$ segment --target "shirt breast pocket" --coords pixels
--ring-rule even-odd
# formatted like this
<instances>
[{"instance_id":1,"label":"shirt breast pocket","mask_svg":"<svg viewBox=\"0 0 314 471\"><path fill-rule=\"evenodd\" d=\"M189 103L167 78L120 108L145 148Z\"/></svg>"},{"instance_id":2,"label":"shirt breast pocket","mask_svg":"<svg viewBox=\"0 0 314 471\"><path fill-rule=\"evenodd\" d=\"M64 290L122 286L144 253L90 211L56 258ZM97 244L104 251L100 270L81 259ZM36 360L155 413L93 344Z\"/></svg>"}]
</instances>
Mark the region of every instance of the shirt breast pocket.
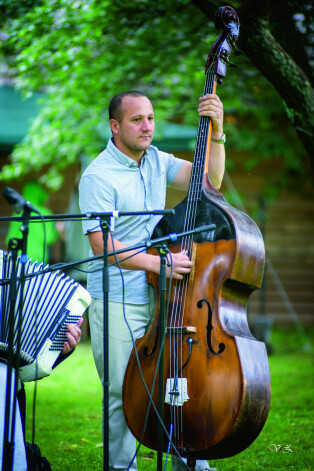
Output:
<instances>
[{"instance_id":1,"label":"shirt breast pocket","mask_svg":"<svg viewBox=\"0 0 314 471\"><path fill-rule=\"evenodd\" d=\"M148 185L147 206L149 206L153 209L163 209L165 205L166 197L166 180L165 173L161 175L156 177L150 181Z\"/></svg>"}]
</instances>

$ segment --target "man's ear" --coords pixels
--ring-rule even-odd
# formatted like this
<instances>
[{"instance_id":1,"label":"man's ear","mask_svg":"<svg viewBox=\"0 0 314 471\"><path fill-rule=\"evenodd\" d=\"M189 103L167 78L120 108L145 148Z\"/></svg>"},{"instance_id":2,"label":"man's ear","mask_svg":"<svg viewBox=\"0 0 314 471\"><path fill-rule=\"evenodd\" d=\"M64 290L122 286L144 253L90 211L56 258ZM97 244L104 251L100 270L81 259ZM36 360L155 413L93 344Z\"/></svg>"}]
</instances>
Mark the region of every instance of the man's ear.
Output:
<instances>
[{"instance_id":1,"label":"man's ear","mask_svg":"<svg viewBox=\"0 0 314 471\"><path fill-rule=\"evenodd\" d=\"M119 134L119 122L117 120L113 119L111 119L109 123L110 123L110 127L113 134L115 135Z\"/></svg>"}]
</instances>

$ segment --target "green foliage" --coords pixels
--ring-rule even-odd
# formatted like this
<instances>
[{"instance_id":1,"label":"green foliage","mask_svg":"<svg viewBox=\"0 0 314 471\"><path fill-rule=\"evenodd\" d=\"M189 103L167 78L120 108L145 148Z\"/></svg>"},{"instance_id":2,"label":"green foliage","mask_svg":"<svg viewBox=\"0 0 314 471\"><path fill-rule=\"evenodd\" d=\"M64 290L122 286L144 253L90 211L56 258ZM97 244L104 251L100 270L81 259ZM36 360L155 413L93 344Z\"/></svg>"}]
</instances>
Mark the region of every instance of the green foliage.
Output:
<instances>
[{"instance_id":1,"label":"green foliage","mask_svg":"<svg viewBox=\"0 0 314 471\"><path fill-rule=\"evenodd\" d=\"M60 0L35 2L32 7L25 1L21 14L9 14L3 30L7 38L2 44L2 54L11 65L15 79L15 85L27 95L36 90L46 91L47 99L40 115L34 122L29 134L13 151L11 165L4 168L1 177L7 180L47 166L48 170L41 181L56 190L62 183L61 170L83 154L92 158L105 146L99 128L105 126L107 121L107 104L113 95L125 89L139 89L150 96L154 105L158 122L172 121L197 127L198 121L197 109L198 97L202 95L206 57L215 39L220 33L189 0L178 1L162 0L154 4L147 0L133 1ZM224 104L228 145L239 151L250 151L252 157L247 160L247 167L255 166L261 159L280 158L284 171L280 178L282 184L278 186L278 178L274 183L278 188L289 184L291 172L302 174L301 150L277 93L245 57L236 58L238 69L229 69L227 77L218 92Z\"/></svg>"},{"instance_id":2,"label":"green foliage","mask_svg":"<svg viewBox=\"0 0 314 471\"><path fill-rule=\"evenodd\" d=\"M1 18L16 18L22 16L35 6L40 4L42 0L0 0L0 10Z\"/></svg>"}]
</instances>

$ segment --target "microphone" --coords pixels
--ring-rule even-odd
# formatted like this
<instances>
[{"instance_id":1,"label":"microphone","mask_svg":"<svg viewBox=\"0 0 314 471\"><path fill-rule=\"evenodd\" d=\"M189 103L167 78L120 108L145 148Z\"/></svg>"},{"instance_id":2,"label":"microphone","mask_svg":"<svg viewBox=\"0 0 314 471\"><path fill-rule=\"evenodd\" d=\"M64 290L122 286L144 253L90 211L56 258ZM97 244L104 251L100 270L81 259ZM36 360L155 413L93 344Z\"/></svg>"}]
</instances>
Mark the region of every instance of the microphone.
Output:
<instances>
[{"instance_id":1,"label":"microphone","mask_svg":"<svg viewBox=\"0 0 314 471\"><path fill-rule=\"evenodd\" d=\"M3 189L2 194L3 196L7 201L13 208L16 213L18 214L24 209L28 209L28 210L40 215L40 212L32 205L21 195L15 190L7 186Z\"/></svg>"},{"instance_id":2,"label":"microphone","mask_svg":"<svg viewBox=\"0 0 314 471\"><path fill-rule=\"evenodd\" d=\"M208 225L201 226L199 227L194 229L194 232L197 233L213 231L215 228L216 230L216 225L214 224L210 224Z\"/></svg>"},{"instance_id":3,"label":"microphone","mask_svg":"<svg viewBox=\"0 0 314 471\"><path fill-rule=\"evenodd\" d=\"M189 230L178 234L176 233L171 233L166 236L159 238L147 241L145 245L148 249L149 248L160 243L167 242L169 241L174 242L179 238L198 233L212 231L217 228L215 224L210 224L208 225L200 226L200 227Z\"/></svg>"}]
</instances>

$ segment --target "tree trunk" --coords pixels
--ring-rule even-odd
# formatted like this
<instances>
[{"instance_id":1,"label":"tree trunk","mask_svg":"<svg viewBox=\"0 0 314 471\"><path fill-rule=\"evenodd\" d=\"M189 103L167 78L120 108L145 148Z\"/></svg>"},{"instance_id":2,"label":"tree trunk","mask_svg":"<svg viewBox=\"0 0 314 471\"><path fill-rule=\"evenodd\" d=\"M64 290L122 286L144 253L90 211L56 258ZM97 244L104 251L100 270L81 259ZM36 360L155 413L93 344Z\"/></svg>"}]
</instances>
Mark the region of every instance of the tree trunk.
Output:
<instances>
[{"instance_id":1,"label":"tree trunk","mask_svg":"<svg viewBox=\"0 0 314 471\"><path fill-rule=\"evenodd\" d=\"M248 0L237 4L236 10L240 20L239 47L275 88L285 103L288 115L292 124L295 128L306 152L310 158L312 167L314 171L313 139L314 133L314 91L309 79L303 71L286 51L280 46L271 33L268 19L271 9L271 1L259 2ZM198 0L191 0L209 19L213 20L216 11L222 2L218 1ZM232 2L227 3L233 8Z\"/></svg>"}]
</instances>

